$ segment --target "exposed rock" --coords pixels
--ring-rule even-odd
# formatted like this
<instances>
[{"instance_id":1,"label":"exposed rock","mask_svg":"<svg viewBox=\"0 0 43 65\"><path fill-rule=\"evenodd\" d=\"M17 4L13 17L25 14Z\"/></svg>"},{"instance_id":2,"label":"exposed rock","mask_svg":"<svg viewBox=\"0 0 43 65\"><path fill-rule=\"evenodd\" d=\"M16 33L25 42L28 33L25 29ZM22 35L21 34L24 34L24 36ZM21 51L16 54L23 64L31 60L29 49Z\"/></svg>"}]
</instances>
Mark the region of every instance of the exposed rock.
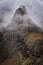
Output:
<instances>
[{"instance_id":1,"label":"exposed rock","mask_svg":"<svg viewBox=\"0 0 43 65\"><path fill-rule=\"evenodd\" d=\"M18 14L22 15L22 16L28 13L27 12L27 11L25 6L22 6L18 8L15 13Z\"/></svg>"}]
</instances>

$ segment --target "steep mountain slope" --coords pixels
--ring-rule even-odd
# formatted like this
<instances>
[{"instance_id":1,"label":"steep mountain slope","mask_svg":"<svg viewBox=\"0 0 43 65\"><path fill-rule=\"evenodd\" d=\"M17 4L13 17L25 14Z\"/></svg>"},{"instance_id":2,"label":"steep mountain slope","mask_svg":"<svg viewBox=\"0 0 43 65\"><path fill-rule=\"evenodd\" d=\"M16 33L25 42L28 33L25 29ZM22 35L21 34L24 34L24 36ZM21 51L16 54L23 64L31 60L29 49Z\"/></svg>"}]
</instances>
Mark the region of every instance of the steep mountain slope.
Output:
<instances>
[{"instance_id":1,"label":"steep mountain slope","mask_svg":"<svg viewBox=\"0 0 43 65\"><path fill-rule=\"evenodd\" d=\"M5 29L1 31L0 32L0 64L3 65L43 65L43 30L34 23L28 15L27 10L25 7L26 6L21 6L23 7L18 8L15 13L13 18L12 19L12 23Z\"/></svg>"},{"instance_id":2,"label":"steep mountain slope","mask_svg":"<svg viewBox=\"0 0 43 65\"><path fill-rule=\"evenodd\" d=\"M38 33L42 32L41 28L36 25L35 22L33 22L29 15L25 6L22 6L20 7L16 10L12 19L12 23L9 25L7 29L11 30L10 29L12 30L23 31L36 32L40 32Z\"/></svg>"}]
</instances>

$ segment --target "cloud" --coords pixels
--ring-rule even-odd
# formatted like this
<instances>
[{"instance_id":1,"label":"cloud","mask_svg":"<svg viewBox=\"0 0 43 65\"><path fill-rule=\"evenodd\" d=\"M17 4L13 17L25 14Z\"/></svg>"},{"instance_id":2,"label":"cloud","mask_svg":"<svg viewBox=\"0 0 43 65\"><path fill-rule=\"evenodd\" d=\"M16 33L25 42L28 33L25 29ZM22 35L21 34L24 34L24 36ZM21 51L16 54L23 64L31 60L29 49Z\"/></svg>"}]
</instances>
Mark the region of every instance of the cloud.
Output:
<instances>
[{"instance_id":1,"label":"cloud","mask_svg":"<svg viewBox=\"0 0 43 65\"><path fill-rule=\"evenodd\" d=\"M31 18L32 18L34 22L40 26L42 29L43 27L43 0L31 0L31 3L30 1L32 8L30 11Z\"/></svg>"},{"instance_id":2,"label":"cloud","mask_svg":"<svg viewBox=\"0 0 43 65\"><path fill-rule=\"evenodd\" d=\"M31 16L31 17L35 22L36 23L42 27L43 29L43 0L21 0L23 1L19 0L0 0L0 21L1 19L0 23L0 27L2 24L2 27L7 26L9 24L10 24L12 18L16 9L21 5L25 5L29 10L30 8L30 12L29 12Z\"/></svg>"}]
</instances>

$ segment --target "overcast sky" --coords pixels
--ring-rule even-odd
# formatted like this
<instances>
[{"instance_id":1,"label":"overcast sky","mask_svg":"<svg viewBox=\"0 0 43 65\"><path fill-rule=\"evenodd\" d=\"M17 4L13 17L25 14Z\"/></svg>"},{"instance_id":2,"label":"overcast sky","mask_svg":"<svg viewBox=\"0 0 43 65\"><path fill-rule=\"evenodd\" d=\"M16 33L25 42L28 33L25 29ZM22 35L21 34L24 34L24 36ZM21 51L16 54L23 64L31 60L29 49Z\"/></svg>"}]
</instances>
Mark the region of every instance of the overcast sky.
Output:
<instances>
[{"instance_id":1,"label":"overcast sky","mask_svg":"<svg viewBox=\"0 0 43 65\"><path fill-rule=\"evenodd\" d=\"M1 21L0 21L0 27L2 23L4 26L6 26L6 22L8 26L8 23L10 23L11 20L11 15L13 16L12 13L13 13L13 10L15 11L20 5L25 5L30 10L30 13L29 13L31 17L35 22L36 23L39 25L43 28L43 0L0 0L0 19ZM7 19L7 22L6 19ZM8 21L9 21L9 22ZM3 23L2 22L3 22Z\"/></svg>"}]
</instances>

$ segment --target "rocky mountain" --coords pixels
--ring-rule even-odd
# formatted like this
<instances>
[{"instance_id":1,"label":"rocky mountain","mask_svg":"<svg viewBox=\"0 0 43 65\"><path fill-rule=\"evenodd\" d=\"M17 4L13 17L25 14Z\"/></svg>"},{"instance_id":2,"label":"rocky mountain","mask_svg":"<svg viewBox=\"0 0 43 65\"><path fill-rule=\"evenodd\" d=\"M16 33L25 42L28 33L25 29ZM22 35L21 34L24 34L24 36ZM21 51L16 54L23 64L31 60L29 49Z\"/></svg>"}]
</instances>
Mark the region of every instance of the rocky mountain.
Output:
<instances>
[{"instance_id":1,"label":"rocky mountain","mask_svg":"<svg viewBox=\"0 0 43 65\"><path fill-rule=\"evenodd\" d=\"M0 32L0 65L43 65L43 30L35 24L29 16L27 12L27 8L26 10L25 6L21 6L23 7L19 7L14 14L13 18L12 19L12 23L6 28L1 31Z\"/></svg>"}]
</instances>

